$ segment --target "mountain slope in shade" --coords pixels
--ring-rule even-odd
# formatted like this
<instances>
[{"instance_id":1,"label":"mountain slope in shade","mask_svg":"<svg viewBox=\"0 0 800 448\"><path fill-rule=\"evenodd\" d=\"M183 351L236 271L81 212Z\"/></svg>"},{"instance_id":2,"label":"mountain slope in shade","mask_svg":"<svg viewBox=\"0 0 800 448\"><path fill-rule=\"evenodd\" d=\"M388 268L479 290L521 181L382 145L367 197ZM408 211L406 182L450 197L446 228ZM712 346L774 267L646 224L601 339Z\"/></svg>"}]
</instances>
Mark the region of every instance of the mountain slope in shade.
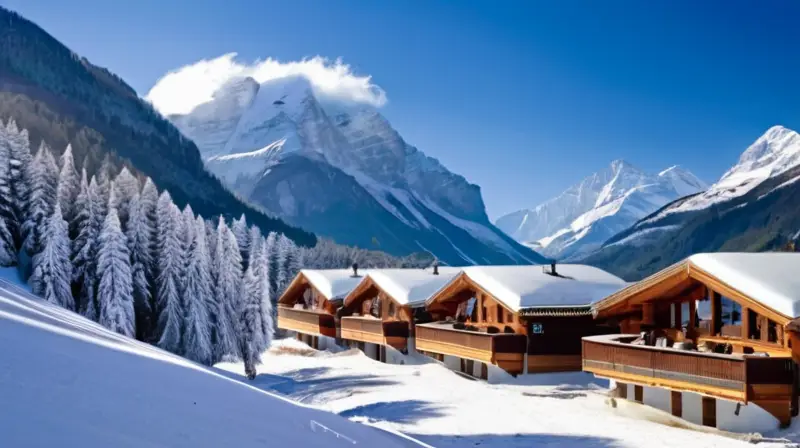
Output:
<instances>
[{"instance_id":1,"label":"mountain slope in shade","mask_svg":"<svg viewBox=\"0 0 800 448\"><path fill-rule=\"evenodd\" d=\"M523 241L538 249L543 255L560 259L587 253L599 247L608 239L627 228L638 220L673 200L705 189L706 185L691 173L677 166L669 168L656 175L646 173L624 161L616 160L607 168L586 178L560 195L532 209L519 211L499 218L495 224L518 241Z\"/></svg>"},{"instance_id":2,"label":"mountain slope in shade","mask_svg":"<svg viewBox=\"0 0 800 448\"><path fill-rule=\"evenodd\" d=\"M633 226L610 239L599 250L578 258L583 261L609 270L629 280L639 279L685 257L697 252L731 251L757 251L778 249L800 237L800 139L800 135L779 125L770 129L743 153L738 162L713 185L704 192L677 200L639 221Z\"/></svg>"},{"instance_id":3,"label":"mountain slope in shade","mask_svg":"<svg viewBox=\"0 0 800 448\"><path fill-rule=\"evenodd\" d=\"M294 76L257 83L253 78L240 77L227 80L208 102L201 104L185 115L174 115L169 118L185 135L197 143L208 168L249 201L294 224L332 238L341 243L381 249L394 254L428 251L450 264L508 264L542 262L542 257L505 235L489 222L479 188L405 142L384 117L371 105L320 97L306 77Z\"/></svg>"},{"instance_id":4,"label":"mountain slope in shade","mask_svg":"<svg viewBox=\"0 0 800 448\"><path fill-rule=\"evenodd\" d=\"M248 222L258 225L264 232L273 231L282 232L299 244L312 245L316 242L315 236L262 213L244 203L206 170L197 147L159 114L119 77L75 54L35 24L0 6L0 119L4 122L13 119L19 127L29 131L32 150L37 149L40 141L45 141L58 153L71 143L77 164L86 166L90 175L96 172L104 158L108 157L117 167L125 163L135 172L150 176L161 190L167 189L180 208L190 203L194 211L207 217L222 215L230 218L246 214Z\"/></svg>"}]
</instances>

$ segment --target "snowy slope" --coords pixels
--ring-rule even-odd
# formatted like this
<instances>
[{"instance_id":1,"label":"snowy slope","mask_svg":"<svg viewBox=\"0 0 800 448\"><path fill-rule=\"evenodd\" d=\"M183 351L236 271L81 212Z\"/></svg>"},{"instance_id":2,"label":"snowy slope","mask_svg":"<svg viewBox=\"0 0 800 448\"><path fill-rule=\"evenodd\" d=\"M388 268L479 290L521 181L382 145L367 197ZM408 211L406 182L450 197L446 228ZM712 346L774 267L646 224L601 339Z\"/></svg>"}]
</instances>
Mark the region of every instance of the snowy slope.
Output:
<instances>
[{"instance_id":1,"label":"snowy slope","mask_svg":"<svg viewBox=\"0 0 800 448\"><path fill-rule=\"evenodd\" d=\"M677 166L670 167L657 175L650 175L623 161L617 159L606 169L590 176L558 196L532 209L518 211L500 218L496 222L497 226L516 239L534 245L543 255L560 259L576 256L594 250L610 238L671 201L704 190L707 186L691 173Z\"/></svg>"},{"instance_id":2,"label":"snowy slope","mask_svg":"<svg viewBox=\"0 0 800 448\"><path fill-rule=\"evenodd\" d=\"M588 448L680 447L684 448L753 447L750 443L726 437L713 430L689 430L693 426L647 407L621 401L615 410L604 401L607 382L581 372L524 376L517 379L498 374L490 383L471 380L458 375L426 356L412 355L401 358L405 365L381 363L368 358L357 349L338 353L316 352L295 340L280 340L265 354L254 384L263 389L280 393L295 400L324 408L354 420L371 422L377 426L402 432L437 447L527 448L531 447ZM242 375L242 365L221 364L217 367ZM799 440L790 430L768 435ZM762 443L758 447L777 448L784 444Z\"/></svg>"},{"instance_id":3,"label":"snowy slope","mask_svg":"<svg viewBox=\"0 0 800 448\"><path fill-rule=\"evenodd\" d=\"M78 446L83 447L127 447L270 446L325 447L368 446L397 447L418 446L408 439L367 426L349 422L341 417L292 402L155 348L108 331L75 314L32 297L23 289L5 280L0 280L0 392L3 412L0 421L0 447ZM13 269L3 269L2 277L10 277Z\"/></svg>"},{"instance_id":4,"label":"snowy slope","mask_svg":"<svg viewBox=\"0 0 800 448\"><path fill-rule=\"evenodd\" d=\"M233 77L222 84L209 101L202 102L187 114L170 116L170 120L188 137L197 143L208 168L242 196L288 221L343 243L369 247L371 241L378 241L381 249L395 253L425 250L452 264L493 263L529 263L543 260L535 252L507 237L488 220L479 188L448 170L438 161L405 142L375 106L321 95L308 79L300 75L257 81L250 77ZM366 236L366 229L359 236L352 223L376 220ZM307 168L321 172L309 178Z\"/></svg>"}]
</instances>

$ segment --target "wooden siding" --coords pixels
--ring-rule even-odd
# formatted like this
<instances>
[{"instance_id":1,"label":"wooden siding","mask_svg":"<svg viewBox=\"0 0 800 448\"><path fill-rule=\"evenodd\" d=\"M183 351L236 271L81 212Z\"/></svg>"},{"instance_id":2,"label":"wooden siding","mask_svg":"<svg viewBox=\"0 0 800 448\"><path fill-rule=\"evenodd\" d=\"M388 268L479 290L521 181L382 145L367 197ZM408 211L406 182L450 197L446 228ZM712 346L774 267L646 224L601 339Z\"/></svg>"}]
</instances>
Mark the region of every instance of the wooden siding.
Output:
<instances>
[{"instance_id":1,"label":"wooden siding","mask_svg":"<svg viewBox=\"0 0 800 448\"><path fill-rule=\"evenodd\" d=\"M526 340L524 335L498 333L494 334L458 330L434 324L423 324L416 327L416 348L420 351L452 356L496 365L513 374L523 373L524 367L524 356Z\"/></svg>"},{"instance_id":2,"label":"wooden siding","mask_svg":"<svg viewBox=\"0 0 800 448\"><path fill-rule=\"evenodd\" d=\"M410 331L408 323L403 321L385 321L371 317L362 317L348 316L342 318L340 322L341 328L341 338L347 340L377 344L382 346L387 345L402 351L406 350Z\"/></svg>"},{"instance_id":3,"label":"wooden siding","mask_svg":"<svg viewBox=\"0 0 800 448\"><path fill-rule=\"evenodd\" d=\"M278 306L278 328L297 332L314 336L326 336L334 338L337 336L336 331L335 319L333 315L328 314L313 310L298 309Z\"/></svg>"},{"instance_id":4,"label":"wooden siding","mask_svg":"<svg viewBox=\"0 0 800 448\"><path fill-rule=\"evenodd\" d=\"M792 395L796 366L790 357L731 356L633 345L619 342L627 337L621 336L616 340L608 339L603 341L583 339L583 369L598 376L643 385L679 391L687 391L746 403L753 402L774 415L783 424L787 424L790 418Z\"/></svg>"}]
</instances>

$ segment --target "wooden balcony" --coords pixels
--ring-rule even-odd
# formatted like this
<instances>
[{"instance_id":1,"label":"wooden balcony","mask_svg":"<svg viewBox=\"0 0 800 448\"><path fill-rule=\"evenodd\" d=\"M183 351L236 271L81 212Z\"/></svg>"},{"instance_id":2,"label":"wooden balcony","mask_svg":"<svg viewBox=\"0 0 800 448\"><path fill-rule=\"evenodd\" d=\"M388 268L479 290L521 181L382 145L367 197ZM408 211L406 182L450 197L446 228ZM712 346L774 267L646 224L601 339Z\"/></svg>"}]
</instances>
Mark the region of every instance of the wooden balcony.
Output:
<instances>
[{"instance_id":1,"label":"wooden balcony","mask_svg":"<svg viewBox=\"0 0 800 448\"><path fill-rule=\"evenodd\" d=\"M524 357L527 346L527 337L521 334L487 333L454 329L450 324L437 323L417 324L415 338L417 350L425 352L458 357L496 365L513 374L523 373L524 367Z\"/></svg>"},{"instance_id":2,"label":"wooden balcony","mask_svg":"<svg viewBox=\"0 0 800 448\"><path fill-rule=\"evenodd\" d=\"M278 308L278 328L285 330L289 330L305 334L317 336L326 336L336 338L336 330L335 319L333 315L318 311L292 308L280 306Z\"/></svg>"},{"instance_id":3,"label":"wooden balcony","mask_svg":"<svg viewBox=\"0 0 800 448\"><path fill-rule=\"evenodd\" d=\"M341 338L349 340L390 346L398 350L403 351L407 350L407 342L410 332L409 323L402 321L385 321L371 317L347 316L341 318Z\"/></svg>"},{"instance_id":4,"label":"wooden balcony","mask_svg":"<svg viewBox=\"0 0 800 448\"><path fill-rule=\"evenodd\" d=\"M628 344L637 337L633 335L603 335L583 338L583 371L593 372L596 376L643 385L697 393L747 403L752 401L774 415L783 422L787 419L793 392L794 362L790 357L768 357L748 355L728 355Z\"/></svg>"}]
</instances>

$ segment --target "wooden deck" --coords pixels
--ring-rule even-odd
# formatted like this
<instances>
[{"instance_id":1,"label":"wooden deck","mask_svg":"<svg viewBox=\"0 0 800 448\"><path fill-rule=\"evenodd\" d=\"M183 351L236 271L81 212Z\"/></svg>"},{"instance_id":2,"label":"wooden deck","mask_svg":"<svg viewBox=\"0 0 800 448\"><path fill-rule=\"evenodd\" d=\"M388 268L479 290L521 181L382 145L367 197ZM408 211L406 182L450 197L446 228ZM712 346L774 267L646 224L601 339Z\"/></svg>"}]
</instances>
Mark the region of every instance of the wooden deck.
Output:
<instances>
[{"instance_id":1,"label":"wooden deck","mask_svg":"<svg viewBox=\"0 0 800 448\"><path fill-rule=\"evenodd\" d=\"M596 376L617 380L621 382L695 393L746 403L753 402L774 415L784 424L791 418L790 411L795 373L793 360L789 357L767 357L747 355L725 355L628 344L636 335L609 335L583 338L583 371L593 372Z\"/></svg>"},{"instance_id":2,"label":"wooden deck","mask_svg":"<svg viewBox=\"0 0 800 448\"><path fill-rule=\"evenodd\" d=\"M333 315L314 310L299 309L280 306L278 308L278 328L297 332L314 336L326 336L334 338L337 336L336 331L335 319Z\"/></svg>"},{"instance_id":3,"label":"wooden deck","mask_svg":"<svg viewBox=\"0 0 800 448\"><path fill-rule=\"evenodd\" d=\"M496 365L513 374L524 373L524 357L527 345L527 337L521 334L487 333L459 330L446 325L434 323L430 324L417 324L416 329L416 347L418 351L458 357Z\"/></svg>"},{"instance_id":4,"label":"wooden deck","mask_svg":"<svg viewBox=\"0 0 800 448\"><path fill-rule=\"evenodd\" d=\"M409 324L403 321L384 321L376 318L368 317L347 316L341 318L341 338L347 340L363 342L389 346L404 352L407 348L407 341L410 333Z\"/></svg>"}]
</instances>

